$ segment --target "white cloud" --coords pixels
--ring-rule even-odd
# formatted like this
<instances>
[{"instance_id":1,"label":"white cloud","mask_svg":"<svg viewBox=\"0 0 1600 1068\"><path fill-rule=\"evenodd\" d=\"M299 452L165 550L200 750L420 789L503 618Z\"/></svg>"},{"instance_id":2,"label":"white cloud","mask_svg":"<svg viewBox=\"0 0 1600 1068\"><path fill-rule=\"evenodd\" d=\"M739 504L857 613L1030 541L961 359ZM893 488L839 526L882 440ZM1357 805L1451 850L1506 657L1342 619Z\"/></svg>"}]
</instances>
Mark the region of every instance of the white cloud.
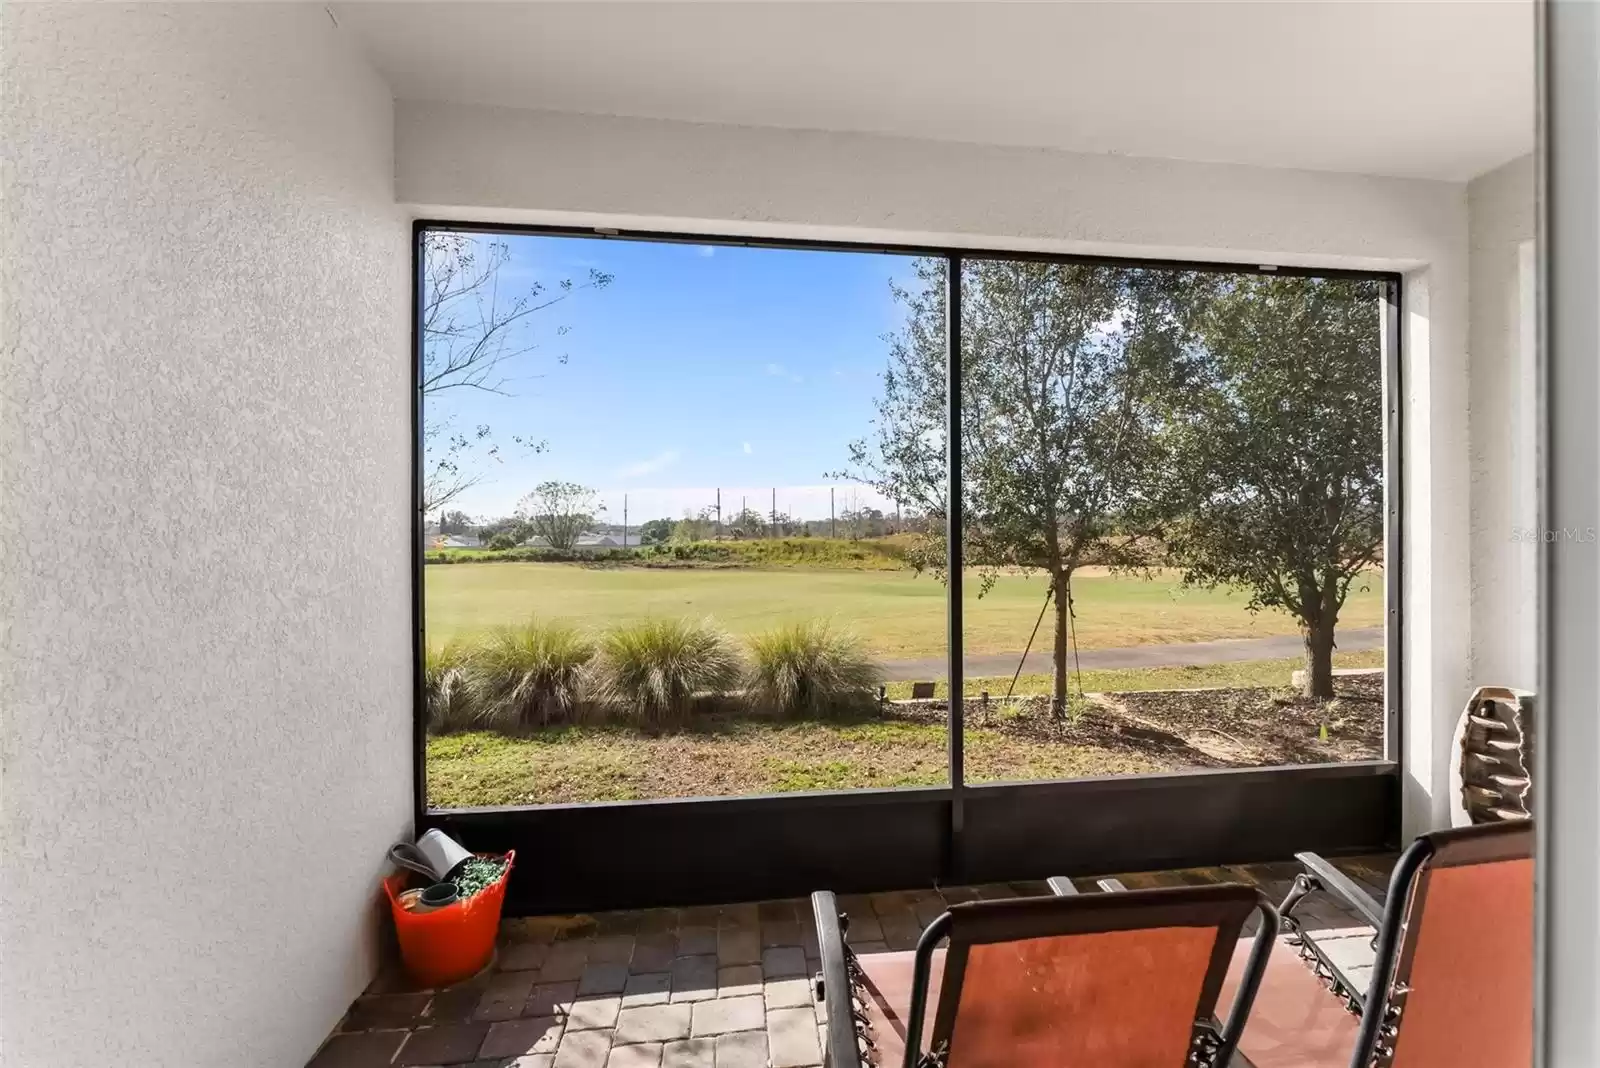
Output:
<instances>
[{"instance_id":1,"label":"white cloud","mask_svg":"<svg viewBox=\"0 0 1600 1068\"><path fill-rule=\"evenodd\" d=\"M742 450L745 455L751 455L753 451L751 444L747 441L742 443Z\"/></svg>"},{"instance_id":2,"label":"white cloud","mask_svg":"<svg viewBox=\"0 0 1600 1068\"><path fill-rule=\"evenodd\" d=\"M802 376L788 370L784 365L777 363L767 363L764 368L769 376L785 378L794 383L799 383L804 381Z\"/></svg>"},{"instance_id":3,"label":"white cloud","mask_svg":"<svg viewBox=\"0 0 1600 1068\"><path fill-rule=\"evenodd\" d=\"M671 466L677 462L681 455L678 450L668 450L657 455L622 468L617 473L619 477L628 478L641 477L659 472Z\"/></svg>"},{"instance_id":4,"label":"white cloud","mask_svg":"<svg viewBox=\"0 0 1600 1068\"><path fill-rule=\"evenodd\" d=\"M696 247L696 254L702 258L710 258L716 255L716 247L711 245L701 245Z\"/></svg>"}]
</instances>

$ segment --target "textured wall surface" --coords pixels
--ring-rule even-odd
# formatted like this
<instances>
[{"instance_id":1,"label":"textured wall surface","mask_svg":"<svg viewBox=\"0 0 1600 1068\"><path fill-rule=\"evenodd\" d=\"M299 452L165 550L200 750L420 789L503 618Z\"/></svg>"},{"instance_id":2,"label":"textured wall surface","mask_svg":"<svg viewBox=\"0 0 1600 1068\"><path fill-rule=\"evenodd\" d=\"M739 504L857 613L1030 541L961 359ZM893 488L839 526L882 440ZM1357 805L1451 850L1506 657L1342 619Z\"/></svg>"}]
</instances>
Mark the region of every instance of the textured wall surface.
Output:
<instances>
[{"instance_id":1,"label":"textured wall surface","mask_svg":"<svg viewBox=\"0 0 1600 1068\"><path fill-rule=\"evenodd\" d=\"M1526 536L1537 526L1537 412L1533 328L1537 309L1528 302L1531 245L1536 231L1534 164L1531 154L1475 179L1468 187L1470 230L1470 322L1472 482L1472 574L1473 677L1479 683L1537 689L1537 543Z\"/></svg>"},{"instance_id":2,"label":"textured wall surface","mask_svg":"<svg viewBox=\"0 0 1600 1068\"><path fill-rule=\"evenodd\" d=\"M392 100L318 5L13 5L4 11L4 306L0 318L0 678L3 823L0 838L0 1004L5 1065L293 1065L303 1063L371 973L375 951L374 892L385 846L410 825L408 227L392 196Z\"/></svg>"},{"instance_id":3,"label":"textured wall surface","mask_svg":"<svg viewBox=\"0 0 1600 1068\"><path fill-rule=\"evenodd\" d=\"M482 220L663 228L739 234L920 242L1086 253L1372 268L1405 272L1405 594L1405 821L1412 830L1448 825L1447 776L1451 731L1471 685L1467 340L1467 197L1463 184L934 142L861 135L602 117L423 101L396 104L396 187L399 198L427 214Z\"/></svg>"}]
</instances>

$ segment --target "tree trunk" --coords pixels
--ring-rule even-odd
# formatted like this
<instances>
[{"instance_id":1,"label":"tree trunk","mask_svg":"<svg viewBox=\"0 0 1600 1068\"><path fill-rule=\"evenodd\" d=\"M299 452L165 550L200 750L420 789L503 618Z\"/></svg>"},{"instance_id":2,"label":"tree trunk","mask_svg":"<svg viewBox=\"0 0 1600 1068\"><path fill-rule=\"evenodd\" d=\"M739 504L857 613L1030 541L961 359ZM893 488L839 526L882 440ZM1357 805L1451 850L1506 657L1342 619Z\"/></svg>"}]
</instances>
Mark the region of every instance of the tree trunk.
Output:
<instances>
[{"instance_id":1,"label":"tree trunk","mask_svg":"<svg viewBox=\"0 0 1600 1068\"><path fill-rule=\"evenodd\" d=\"M1305 660L1304 684L1302 688L1302 696L1329 699L1334 697L1332 658L1334 647L1334 625L1319 621L1306 627L1304 634Z\"/></svg>"},{"instance_id":2,"label":"tree trunk","mask_svg":"<svg viewBox=\"0 0 1600 1068\"><path fill-rule=\"evenodd\" d=\"M1053 577L1053 589L1055 622L1053 651L1054 677L1052 711L1058 719L1065 714L1067 702L1067 668L1070 601L1069 596L1070 571L1058 570Z\"/></svg>"}]
</instances>

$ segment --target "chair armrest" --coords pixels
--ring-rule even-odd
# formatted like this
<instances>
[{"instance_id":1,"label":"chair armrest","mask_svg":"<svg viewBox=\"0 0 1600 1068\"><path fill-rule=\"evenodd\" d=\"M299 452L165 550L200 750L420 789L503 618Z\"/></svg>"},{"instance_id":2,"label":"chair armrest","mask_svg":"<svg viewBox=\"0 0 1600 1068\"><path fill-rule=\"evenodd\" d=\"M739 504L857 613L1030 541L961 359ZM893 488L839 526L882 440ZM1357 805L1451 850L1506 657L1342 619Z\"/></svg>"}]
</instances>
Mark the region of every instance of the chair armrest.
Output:
<instances>
[{"instance_id":1,"label":"chair armrest","mask_svg":"<svg viewBox=\"0 0 1600 1068\"><path fill-rule=\"evenodd\" d=\"M1056 896L1074 896L1079 892L1070 878L1062 876L1048 878L1047 884L1052 894Z\"/></svg>"},{"instance_id":2,"label":"chair armrest","mask_svg":"<svg viewBox=\"0 0 1600 1068\"><path fill-rule=\"evenodd\" d=\"M1296 853L1296 859L1302 866L1305 876L1313 884L1312 889L1320 888L1342 900L1357 911L1367 923L1376 928L1382 925L1383 907L1369 894L1325 859L1314 853ZM1293 901L1287 901L1282 911L1287 915L1304 895L1295 896L1292 892Z\"/></svg>"},{"instance_id":3,"label":"chair armrest","mask_svg":"<svg viewBox=\"0 0 1600 1068\"><path fill-rule=\"evenodd\" d=\"M813 995L824 1002L828 1013L824 1054L824 1068L860 1068L862 1062L856 1034L849 968L846 957L844 929L847 922L840 914L835 895L828 891L817 891L811 897L819 945L820 971L814 979Z\"/></svg>"},{"instance_id":4,"label":"chair armrest","mask_svg":"<svg viewBox=\"0 0 1600 1068\"><path fill-rule=\"evenodd\" d=\"M1106 878L1097 880L1097 886L1104 892L1122 892L1127 890L1126 886L1119 880L1115 878Z\"/></svg>"}]
</instances>

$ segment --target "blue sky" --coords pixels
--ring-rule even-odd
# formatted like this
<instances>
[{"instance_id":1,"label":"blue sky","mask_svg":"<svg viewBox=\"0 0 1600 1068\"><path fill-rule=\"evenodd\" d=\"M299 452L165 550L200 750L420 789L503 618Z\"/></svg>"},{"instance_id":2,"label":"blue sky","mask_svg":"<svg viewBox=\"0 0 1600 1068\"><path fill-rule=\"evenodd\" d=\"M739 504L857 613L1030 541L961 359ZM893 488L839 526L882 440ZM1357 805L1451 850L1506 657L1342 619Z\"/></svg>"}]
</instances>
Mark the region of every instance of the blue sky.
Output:
<instances>
[{"instance_id":1,"label":"blue sky","mask_svg":"<svg viewBox=\"0 0 1600 1068\"><path fill-rule=\"evenodd\" d=\"M902 313L890 295L889 279L909 280L911 259L884 255L509 235L510 259L500 272L501 294L539 282L552 294L561 278L582 281L593 268L615 276L606 290L584 290L526 319L527 331L508 347L536 346L499 368L510 397L457 389L429 398L426 419L449 419L459 429L488 423L502 443L502 461L482 463L485 478L452 505L478 517L505 516L538 481L561 478L595 488L605 503L607 521L621 522L623 493L628 493L630 523L710 504L720 485L725 515L737 511L741 495L765 512L777 487L779 510L810 519L828 515L828 486L837 486L839 506L887 503L866 487L824 477L845 467L847 442L868 435L887 350L883 335L897 329ZM546 441L546 451L536 455L506 447L511 433Z\"/></svg>"}]
</instances>

